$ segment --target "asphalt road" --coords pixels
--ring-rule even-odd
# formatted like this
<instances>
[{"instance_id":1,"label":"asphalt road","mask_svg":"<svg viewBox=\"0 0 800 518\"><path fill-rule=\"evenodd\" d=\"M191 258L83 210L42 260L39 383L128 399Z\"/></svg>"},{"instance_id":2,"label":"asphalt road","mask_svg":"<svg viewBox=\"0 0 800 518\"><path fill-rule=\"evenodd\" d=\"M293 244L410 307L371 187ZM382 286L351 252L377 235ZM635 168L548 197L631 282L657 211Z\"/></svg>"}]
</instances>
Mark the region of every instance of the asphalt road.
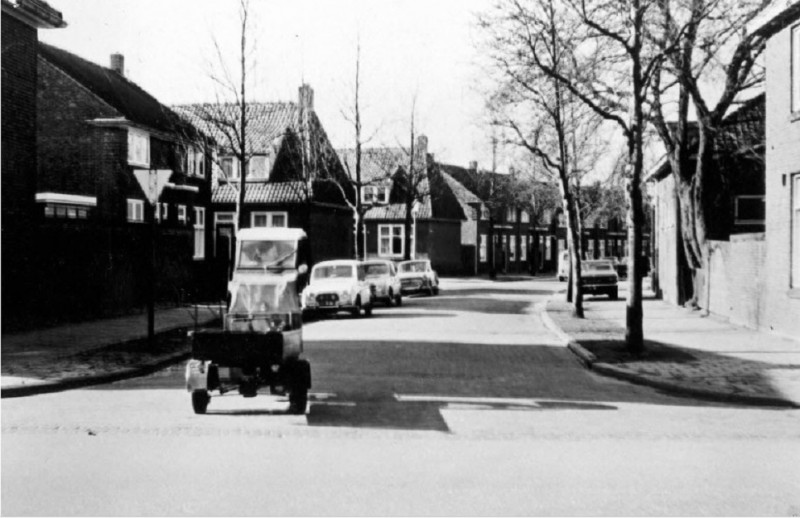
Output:
<instances>
[{"instance_id":1,"label":"asphalt road","mask_svg":"<svg viewBox=\"0 0 800 518\"><path fill-rule=\"evenodd\" d=\"M708 404L597 376L584 369L539 319L539 304L562 285L552 280L509 282L444 279L440 296L407 298L401 308L377 308L372 318L338 317L309 323L304 329L307 353L314 379L308 416L285 415L286 400L267 395L246 399L234 394L212 399L207 416L193 415L180 364L147 377L83 390L2 400L2 514L7 515L536 515L800 515L800 412Z\"/></svg>"}]
</instances>

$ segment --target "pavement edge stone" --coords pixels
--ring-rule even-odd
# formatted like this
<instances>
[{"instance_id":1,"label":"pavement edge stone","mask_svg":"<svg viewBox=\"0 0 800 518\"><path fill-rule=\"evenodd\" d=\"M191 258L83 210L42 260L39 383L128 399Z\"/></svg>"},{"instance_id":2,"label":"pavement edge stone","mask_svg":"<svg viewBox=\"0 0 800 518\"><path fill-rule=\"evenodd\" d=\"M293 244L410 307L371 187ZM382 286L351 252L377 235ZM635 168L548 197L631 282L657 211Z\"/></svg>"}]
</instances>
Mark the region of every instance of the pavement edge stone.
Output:
<instances>
[{"instance_id":1,"label":"pavement edge stone","mask_svg":"<svg viewBox=\"0 0 800 518\"><path fill-rule=\"evenodd\" d=\"M567 348L575 354L583 365L589 369L599 374L630 382L655 388L680 395L696 397L719 402L787 408L800 408L798 404L783 398L732 393L713 390L688 384L682 384L636 373L628 369L614 365L597 361L596 356L585 348L577 341L559 327L549 314L547 309L552 298L544 302L541 315L545 325L566 343Z\"/></svg>"}]
</instances>

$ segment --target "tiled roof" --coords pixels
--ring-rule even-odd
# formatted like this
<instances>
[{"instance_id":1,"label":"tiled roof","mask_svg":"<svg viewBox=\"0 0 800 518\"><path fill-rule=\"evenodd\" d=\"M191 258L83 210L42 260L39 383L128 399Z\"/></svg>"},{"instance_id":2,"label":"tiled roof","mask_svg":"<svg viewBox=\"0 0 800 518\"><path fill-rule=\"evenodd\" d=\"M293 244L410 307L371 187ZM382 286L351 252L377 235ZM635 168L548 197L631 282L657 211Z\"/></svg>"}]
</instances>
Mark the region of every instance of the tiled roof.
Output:
<instances>
[{"instance_id":1,"label":"tiled roof","mask_svg":"<svg viewBox=\"0 0 800 518\"><path fill-rule=\"evenodd\" d=\"M161 103L140 87L122 75L110 69L88 61L76 55L40 41L38 47L40 57L61 70L116 110L129 121L154 129L170 133L179 132L185 135L194 135L197 131L169 108Z\"/></svg>"},{"instance_id":2,"label":"tiled roof","mask_svg":"<svg viewBox=\"0 0 800 518\"><path fill-rule=\"evenodd\" d=\"M408 154L401 148L362 148L361 153L361 178L362 182L379 182L383 180L388 181L391 176L401 167L407 166L408 160ZM347 173L353 178L355 177L356 159L355 149L340 149L336 151Z\"/></svg>"},{"instance_id":3,"label":"tiled roof","mask_svg":"<svg viewBox=\"0 0 800 518\"><path fill-rule=\"evenodd\" d=\"M376 206L369 209L365 214L365 220L405 220L406 208L404 204L400 203L395 204ZM432 217L431 204L428 198L423 203L417 215L417 219L429 219Z\"/></svg>"},{"instance_id":4,"label":"tiled roof","mask_svg":"<svg viewBox=\"0 0 800 518\"><path fill-rule=\"evenodd\" d=\"M482 203L482 201L453 177L445 172L440 170L442 177L444 180L446 185L453 194L466 218L472 219L473 209L469 204L477 204Z\"/></svg>"},{"instance_id":5,"label":"tiled roof","mask_svg":"<svg viewBox=\"0 0 800 518\"><path fill-rule=\"evenodd\" d=\"M246 108L246 115L247 123L246 128L248 145L253 153L267 153L276 148L287 130L296 131L299 125L299 110L296 103L288 102L248 102ZM224 124L214 124L215 120L227 121L237 123L240 116L238 105L230 103L202 103L196 104L173 105L173 109L197 127L213 137L220 145L227 147L230 141L223 131ZM316 116L312 111L310 115L315 120Z\"/></svg>"},{"instance_id":6,"label":"tiled roof","mask_svg":"<svg viewBox=\"0 0 800 518\"><path fill-rule=\"evenodd\" d=\"M245 193L245 203L286 204L303 203L306 195L306 188L303 182L256 182L246 184ZM212 193L212 203L236 203L238 198L238 191L232 184L224 183L215 186ZM309 193L313 198L313 191Z\"/></svg>"},{"instance_id":7,"label":"tiled roof","mask_svg":"<svg viewBox=\"0 0 800 518\"><path fill-rule=\"evenodd\" d=\"M732 152L750 149L764 145L765 141L765 94L761 94L745 102L735 111L726 117L717 139L717 146L721 149Z\"/></svg>"}]
</instances>

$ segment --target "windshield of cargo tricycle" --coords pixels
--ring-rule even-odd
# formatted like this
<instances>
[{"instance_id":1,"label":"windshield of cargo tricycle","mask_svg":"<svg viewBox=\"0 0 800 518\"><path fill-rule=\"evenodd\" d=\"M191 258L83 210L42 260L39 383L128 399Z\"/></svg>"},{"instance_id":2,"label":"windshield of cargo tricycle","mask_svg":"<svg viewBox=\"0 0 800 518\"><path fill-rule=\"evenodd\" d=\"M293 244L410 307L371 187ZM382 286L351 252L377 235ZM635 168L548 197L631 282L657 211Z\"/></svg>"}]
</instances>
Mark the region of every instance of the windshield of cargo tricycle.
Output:
<instances>
[{"instance_id":1,"label":"windshield of cargo tricycle","mask_svg":"<svg viewBox=\"0 0 800 518\"><path fill-rule=\"evenodd\" d=\"M243 240L240 244L239 262L236 269L266 269L270 268L279 269L296 268L298 242L293 240L278 241L250 240Z\"/></svg>"},{"instance_id":2,"label":"windshield of cargo tricycle","mask_svg":"<svg viewBox=\"0 0 800 518\"><path fill-rule=\"evenodd\" d=\"M300 305L294 278L276 276L275 282L266 283L242 281L231 285L231 303L229 312L233 314L245 314L249 315L258 314L290 313L299 311Z\"/></svg>"}]
</instances>

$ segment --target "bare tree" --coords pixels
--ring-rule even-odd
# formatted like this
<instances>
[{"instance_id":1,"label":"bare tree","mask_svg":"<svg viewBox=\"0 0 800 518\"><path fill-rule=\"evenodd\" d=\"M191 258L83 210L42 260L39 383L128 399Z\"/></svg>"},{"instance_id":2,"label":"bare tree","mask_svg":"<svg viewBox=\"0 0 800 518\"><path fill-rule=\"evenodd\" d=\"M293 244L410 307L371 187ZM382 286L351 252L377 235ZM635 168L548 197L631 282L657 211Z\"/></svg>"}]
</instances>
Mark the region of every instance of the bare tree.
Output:
<instances>
[{"instance_id":1,"label":"bare tree","mask_svg":"<svg viewBox=\"0 0 800 518\"><path fill-rule=\"evenodd\" d=\"M411 250L412 234L415 230L413 223L416 216L414 212L431 197L431 186L428 173L427 146L427 137L417 134L416 127L416 94L412 100L409 131L409 144L408 148L402 148L406 156L406 166L399 169L395 175L395 183L400 188L402 203L404 207L404 260L411 259ZM416 236L412 237L416 244Z\"/></svg>"},{"instance_id":2,"label":"bare tree","mask_svg":"<svg viewBox=\"0 0 800 518\"><path fill-rule=\"evenodd\" d=\"M565 6L559 6L551 0L537 0L523 7L521 3L510 2L501 6L501 17L506 23L498 24L494 18L484 18L481 25L490 33L493 64L501 75L492 103L497 121L513 131L512 143L525 149L534 157L557 179L563 202L563 210L566 215L571 267L567 299L573 304L575 316L583 317L583 299L580 281L582 253L581 246L581 218L578 193L581 179L588 171L602 148L595 137L602 120L575 97L561 82L546 71L566 75L570 64L570 53L577 45L575 39L580 33L574 16L570 17ZM531 51L537 52L537 56L532 56Z\"/></svg>"},{"instance_id":3,"label":"bare tree","mask_svg":"<svg viewBox=\"0 0 800 518\"><path fill-rule=\"evenodd\" d=\"M697 308L702 278L701 271L706 268L708 249L706 244L709 234L724 238L728 231L726 218L720 217L728 203L728 185L720 167L714 167L715 142L722 131L723 120L739 94L758 84L763 78L763 72L757 62L767 43L763 36L746 32L747 23L768 3L763 0L662 0L658 4L658 17L653 20L650 35L663 52L666 59L658 64L652 85L653 107L652 116L655 127L665 147L669 165L677 187L683 253L692 272L693 294L685 304ZM704 92L703 84L721 76L722 92ZM674 122L668 123L667 98L675 99ZM696 116L696 124L689 123L690 107Z\"/></svg>"},{"instance_id":4,"label":"bare tree","mask_svg":"<svg viewBox=\"0 0 800 518\"><path fill-rule=\"evenodd\" d=\"M520 38L513 50L529 58L532 67L558 85L560 90L579 101L603 120L616 126L622 134L627 148L627 183L628 201L627 224L630 251L629 258L628 295L626 311L626 345L630 351L638 353L644 349L642 322L642 228L644 221L642 185L645 109L649 87L662 56L648 40L646 23L655 8L656 0L548 0L530 5L519 0L499 0L500 21L517 28ZM548 52L554 38L559 42L560 58L553 62ZM559 14L555 19L548 15L548 9L556 10Z\"/></svg>"}]
</instances>

